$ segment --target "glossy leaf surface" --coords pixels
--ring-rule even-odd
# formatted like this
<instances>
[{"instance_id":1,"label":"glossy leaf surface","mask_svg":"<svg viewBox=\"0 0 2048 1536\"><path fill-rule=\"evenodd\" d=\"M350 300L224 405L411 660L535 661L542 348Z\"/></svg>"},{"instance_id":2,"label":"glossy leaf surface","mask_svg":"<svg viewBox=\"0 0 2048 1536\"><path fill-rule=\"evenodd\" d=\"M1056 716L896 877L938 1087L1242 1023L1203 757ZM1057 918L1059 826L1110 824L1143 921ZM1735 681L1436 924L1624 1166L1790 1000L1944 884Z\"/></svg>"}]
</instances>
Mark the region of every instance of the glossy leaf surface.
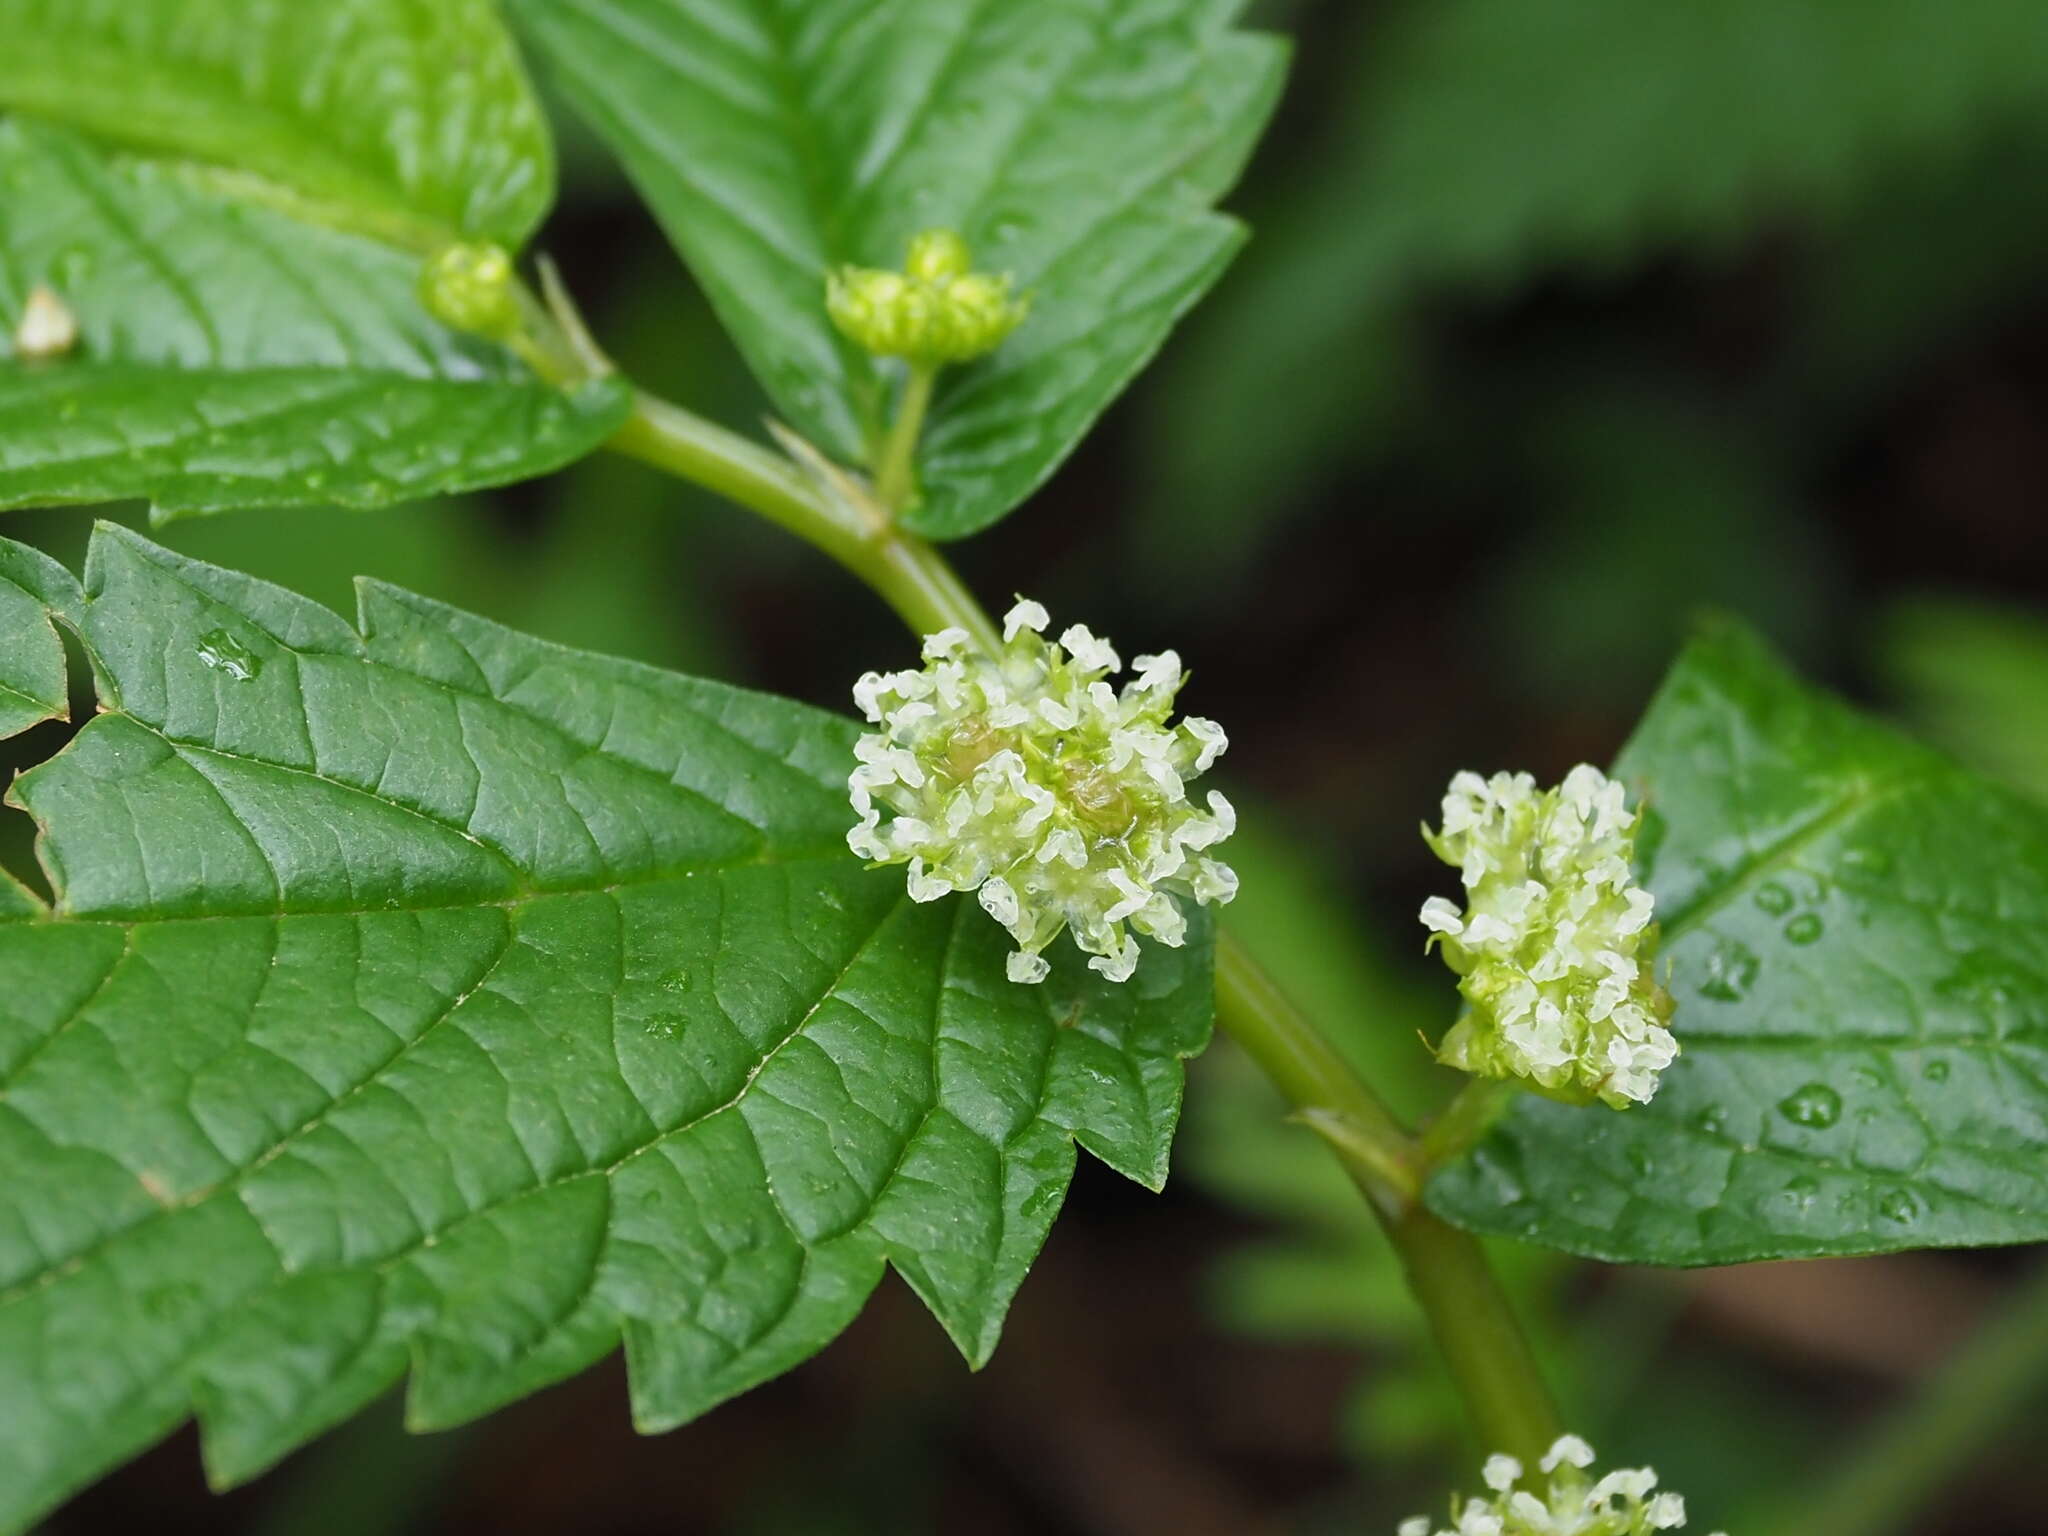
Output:
<instances>
[{"instance_id":1,"label":"glossy leaf surface","mask_svg":"<svg viewBox=\"0 0 2048 1536\"><path fill-rule=\"evenodd\" d=\"M511 8L574 102L620 155L783 414L847 463L860 463L888 416L892 377L833 331L823 306L827 272L838 264L897 267L914 232L943 225L964 234L984 269L1012 273L1033 303L1026 323L991 357L943 375L920 455L924 500L904 520L925 534L954 538L991 524L1042 483L1229 262L1243 230L1211 209L1234 181L1276 95L1284 55L1274 40L1233 29L1235 5L1211 0L990 5L971 0L825 0L795 8L774 0L513 0Z\"/></svg>"},{"instance_id":2,"label":"glossy leaf surface","mask_svg":"<svg viewBox=\"0 0 2048 1536\"><path fill-rule=\"evenodd\" d=\"M1640 872L1657 899L1683 1051L1651 1104L1624 1112L1571 1108L1525 1094L1475 1150L1431 1182L1430 1204L1457 1222L1615 1261L1674 1265L2034 1241L2048 1232L2048 874L2048 814L1799 682L1747 632L1724 626L1697 640L1677 665L1615 769L1647 808Z\"/></svg>"},{"instance_id":3,"label":"glossy leaf surface","mask_svg":"<svg viewBox=\"0 0 2048 1536\"><path fill-rule=\"evenodd\" d=\"M1209 1030L1207 927L1181 952L1153 949L1129 985L1101 983L1069 951L1040 988L1005 981L1006 936L969 901L910 904L898 870L868 871L844 848L853 723L785 701L547 645L385 586L362 586L360 628L301 598L103 528L79 590L46 565L33 578L93 656L104 708L63 752L19 779L14 798L38 820L55 910L17 899L0 925L0 1528L11 1530L197 1409L215 1481L244 1479L410 1373L412 1425L448 1426L508 1402L625 1344L637 1424L667 1429L806 1357L844 1327L891 1263L978 1363L1061 1202L1079 1142L1134 1179L1163 1181L1185 1057Z\"/></svg>"}]
</instances>

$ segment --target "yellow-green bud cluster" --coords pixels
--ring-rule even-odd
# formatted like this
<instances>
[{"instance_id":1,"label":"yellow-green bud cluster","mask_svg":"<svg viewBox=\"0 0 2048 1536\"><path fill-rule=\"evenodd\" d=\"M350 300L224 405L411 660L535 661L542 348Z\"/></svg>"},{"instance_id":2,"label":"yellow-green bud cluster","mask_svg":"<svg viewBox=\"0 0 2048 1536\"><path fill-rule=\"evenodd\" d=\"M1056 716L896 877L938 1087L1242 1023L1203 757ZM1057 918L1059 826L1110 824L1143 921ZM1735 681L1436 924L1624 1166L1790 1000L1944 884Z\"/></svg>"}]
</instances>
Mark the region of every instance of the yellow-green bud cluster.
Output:
<instances>
[{"instance_id":1,"label":"yellow-green bud cluster","mask_svg":"<svg viewBox=\"0 0 2048 1536\"><path fill-rule=\"evenodd\" d=\"M1028 302L1013 293L1011 277L973 272L967 244L954 231L940 229L921 232L912 241L901 272L846 266L828 275L827 311L835 326L872 355L904 359L922 366L965 362L995 349L1025 317Z\"/></svg>"},{"instance_id":2,"label":"yellow-green bud cluster","mask_svg":"<svg viewBox=\"0 0 2048 1536\"><path fill-rule=\"evenodd\" d=\"M1456 775L1442 804L1442 828L1423 835L1442 860L1460 869L1468 905L1431 897L1419 915L1455 973L1468 1008L1438 1047L1440 1060L1478 1075L1524 1079L1551 1095L1581 1103L1597 1097L1617 1109L1649 1100L1679 1048L1668 1028L1674 1002L1653 976L1657 939L1651 894L1635 885L1631 868L1639 816L1626 807L1623 787L1589 765L1580 765L1555 789L1539 792L1528 774Z\"/></svg>"},{"instance_id":3,"label":"yellow-green bud cluster","mask_svg":"<svg viewBox=\"0 0 2048 1536\"><path fill-rule=\"evenodd\" d=\"M1184 673L1174 652L1138 657L1120 693L1105 680L1123 665L1113 647L1080 625L1070 626L1054 644L1042 637L1050 617L1039 603L1020 599L1005 618L1001 650L991 656L961 628L948 628L925 639L923 669L864 675L853 690L856 703L876 730L859 738L849 792L860 822L847 835L852 851L876 863L906 862L908 893L919 902L970 889L1019 944L1006 969L1012 982L1038 983L1050 970L1040 952L1066 928L1099 974L1119 983L1132 975L1141 947L1128 929L1169 946L1183 944L1186 924L1173 892L1203 903L1230 901L1238 883L1231 869L1204 853L1235 830L1235 813L1221 793L1208 792L1205 811L1190 803L1186 783L1208 769L1228 744L1220 726L1195 716L1167 725Z\"/></svg>"},{"instance_id":4,"label":"yellow-green bud cluster","mask_svg":"<svg viewBox=\"0 0 2048 1536\"><path fill-rule=\"evenodd\" d=\"M512 259L503 248L493 244L454 244L440 249L427 260L419 279L420 300L431 315L453 329L503 342L518 334L523 324Z\"/></svg>"},{"instance_id":5,"label":"yellow-green bud cluster","mask_svg":"<svg viewBox=\"0 0 2048 1536\"><path fill-rule=\"evenodd\" d=\"M1449 1526L1438 1526L1427 1516L1410 1517L1398 1526L1398 1536L1644 1536L1685 1527L1685 1499L1672 1492L1656 1492L1657 1474L1650 1468L1620 1469L1593 1480L1587 1472L1595 1457L1591 1446L1577 1435L1564 1435L1555 1441L1539 1464L1549 1483L1543 1491L1519 1487L1525 1469L1515 1457L1496 1454L1486 1461L1482 1476L1491 1493L1486 1497L1451 1500Z\"/></svg>"}]
</instances>

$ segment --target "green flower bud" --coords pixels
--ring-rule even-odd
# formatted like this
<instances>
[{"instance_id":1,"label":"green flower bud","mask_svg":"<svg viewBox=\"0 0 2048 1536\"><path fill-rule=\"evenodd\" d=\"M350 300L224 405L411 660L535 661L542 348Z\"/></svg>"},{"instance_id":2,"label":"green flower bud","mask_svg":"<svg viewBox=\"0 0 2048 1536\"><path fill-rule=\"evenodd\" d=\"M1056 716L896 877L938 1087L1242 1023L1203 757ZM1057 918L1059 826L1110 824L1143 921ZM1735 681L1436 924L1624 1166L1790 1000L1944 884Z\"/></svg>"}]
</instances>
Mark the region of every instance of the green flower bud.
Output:
<instances>
[{"instance_id":1,"label":"green flower bud","mask_svg":"<svg viewBox=\"0 0 2048 1536\"><path fill-rule=\"evenodd\" d=\"M511 257L503 248L493 244L455 244L443 248L430 257L419 275L419 297L430 314L451 328L504 343L520 333L523 323Z\"/></svg>"},{"instance_id":2,"label":"green flower bud","mask_svg":"<svg viewBox=\"0 0 2048 1536\"><path fill-rule=\"evenodd\" d=\"M972 269L968 245L958 233L949 229L937 228L920 232L911 241L905 266L906 274L915 281L933 283L965 276Z\"/></svg>"},{"instance_id":3,"label":"green flower bud","mask_svg":"<svg viewBox=\"0 0 2048 1536\"><path fill-rule=\"evenodd\" d=\"M922 232L912 240L904 272L846 266L827 276L826 309L836 328L874 356L901 358L923 367L968 361L992 351L1021 323L1029 306L1013 294L1010 277L972 272L967 244L953 230L937 229Z\"/></svg>"}]
</instances>

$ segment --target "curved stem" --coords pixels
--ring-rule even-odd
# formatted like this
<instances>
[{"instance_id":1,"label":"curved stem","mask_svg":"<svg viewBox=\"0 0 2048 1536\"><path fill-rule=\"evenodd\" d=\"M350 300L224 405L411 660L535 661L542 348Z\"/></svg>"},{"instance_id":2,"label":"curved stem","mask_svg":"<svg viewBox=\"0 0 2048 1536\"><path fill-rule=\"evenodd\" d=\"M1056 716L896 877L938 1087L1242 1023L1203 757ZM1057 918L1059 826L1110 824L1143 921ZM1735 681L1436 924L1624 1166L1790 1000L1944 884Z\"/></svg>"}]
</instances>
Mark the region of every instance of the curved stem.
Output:
<instances>
[{"instance_id":1,"label":"curved stem","mask_svg":"<svg viewBox=\"0 0 2048 1536\"><path fill-rule=\"evenodd\" d=\"M1365 1194L1395 1248L1467 1403L1484 1448L1509 1452L1533 1465L1559 1432L1558 1420L1511 1309L1475 1239L1435 1218L1418 1200L1424 1165L1421 1146L1313 1023L1301 1013L1228 930L1218 930L1215 1000L1219 1024L1251 1055L1305 1124L1323 1137ZM820 463L814 473L685 410L644 394L609 446L705 487L764 516L822 549L876 591L919 636L956 624L993 649L998 640L994 624L934 545L898 529L862 487Z\"/></svg>"}]
</instances>

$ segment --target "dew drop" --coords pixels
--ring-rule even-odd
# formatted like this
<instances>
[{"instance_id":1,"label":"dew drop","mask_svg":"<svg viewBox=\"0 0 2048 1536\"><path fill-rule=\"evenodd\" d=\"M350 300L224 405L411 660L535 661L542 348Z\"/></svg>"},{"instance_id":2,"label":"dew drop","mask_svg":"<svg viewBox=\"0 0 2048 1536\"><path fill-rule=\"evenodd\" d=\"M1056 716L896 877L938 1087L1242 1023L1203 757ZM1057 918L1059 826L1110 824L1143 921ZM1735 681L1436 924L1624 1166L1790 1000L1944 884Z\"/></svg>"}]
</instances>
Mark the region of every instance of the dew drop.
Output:
<instances>
[{"instance_id":1,"label":"dew drop","mask_svg":"<svg viewBox=\"0 0 2048 1536\"><path fill-rule=\"evenodd\" d=\"M1856 1068L1852 1074L1857 1085L1862 1088L1879 1089L1885 1086L1885 1078L1877 1069L1865 1066Z\"/></svg>"},{"instance_id":2,"label":"dew drop","mask_svg":"<svg viewBox=\"0 0 2048 1536\"><path fill-rule=\"evenodd\" d=\"M1730 1117L1726 1106L1710 1105L1698 1112L1693 1121L1694 1126L1703 1133L1712 1136L1719 1136L1725 1133Z\"/></svg>"},{"instance_id":3,"label":"dew drop","mask_svg":"<svg viewBox=\"0 0 2048 1536\"><path fill-rule=\"evenodd\" d=\"M1718 944L1706 959L1706 976L1700 987L1702 996L1721 1002L1736 1002L1744 998L1757 979L1759 964L1757 956L1743 944L1728 938Z\"/></svg>"},{"instance_id":4,"label":"dew drop","mask_svg":"<svg viewBox=\"0 0 2048 1536\"><path fill-rule=\"evenodd\" d=\"M235 682L246 682L257 676L262 666L261 659L226 629L215 629L204 633L196 650L197 658L209 668L224 673Z\"/></svg>"},{"instance_id":5,"label":"dew drop","mask_svg":"<svg viewBox=\"0 0 2048 1536\"><path fill-rule=\"evenodd\" d=\"M1655 1166L1653 1155L1647 1146L1639 1142L1629 1144L1626 1153L1626 1158L1632 1169L1640 1177L1646 1179L1653 1177Z\"/></svg>"},{"instance_id":6,"label":"dew drop","mask_svg":"<svg viewBox=\"0 0 2048 1536\"><path fill-rule=\"evenodd\" d=\"M643 1028L648 1035L660 1040L674 1040L683 1033L684 1022L681 1018L671 1015L653 1015L643 1021Z\"/></svg>"},{"instance_id":7,"label":"dew drop","mask_svg":"<svg viewBox=\"0 0 2048 1536\"><path fill-rule=\"evenodd\" d=\"M1892 859L1889 853L1875 848L1852 847L1844 851L1841 857L1843 865L1875 879L1884 878L1890 874L1892 867Z\"/></svg>"},{"instance_id":8,"label":"dew drop","mask_svg":"<svg viewBox=\"0 0 2048 1536\"><path fill-rule=\"evenodd\" d=\"M1818 914L1807 912L1795 916L1784 926L1784 936L1790 942L1799 945L1814 944L1824 933L1824 922Z\"/></svg>"},{"instance_id":9,"label":"dew drop","mask_svg":"<svg viewBox=\"0 0 2048 1536\"><path fill-rule=\"evenodd\" d=\"M1841 1115L1842 1102L1838 1092L1823 1084L1816 1082L1803 1085L1780 1102L1778 1108L1787 1119L1801 1126L1814 1129L1825 1129L1834 1125Z\"/></svg>"},{"instance_id":10,"label":"dew drop","mask_svg":"<svg viewBox=\"0 0 2048 1536\"><path fill-rule=\"evenodd\" d=\"M1786 1184L1784 1194L1787 1201L1796 1210L1803 1213L1811 1208L1817 1197L1820 1188L1814 1179L1803 1175L1794 1178Z\"/></svg>"},{"instance_id":11,"label":"dew drop","mask_svg":"<svg viewBox=\"0 0 2048 1536\"><path fill-rule=\"evenodd\" d=\"M1902 1225L1913 1223L1921 1213L1920 1203L1912 1193L1902 1188L1894 1188L1884 1193L1879 1199L1878 1208L1880 1214L1888 1220Z\"/></svg>"},{"instance_id":12,"label":"dew drop","mask_svg":"<svg viewBox=\"0 0 2048 1536\"><path fill-rule=\"evenodd\" d=\"M1794 899L1791 892L1780 883L1773 881L1765 884L1755 893L1755 902L1759 908L1772 915L1781 915L1790 910Z\"/></svg>"},{"instance_id":13,"label":"dew drop","mask_svg":"<svg viewBox=\"0 0 2048 1536\"><path fill-rule=\"evenodd\" d=\"M1950 1063L1944 1058L1935 1058L1928 1061L1922 1069L1923 1076L1930 1082L1941 1083L1948 1081L1951 1071Z\"/></svg>"},{"instance_id":14,"label":"dew drop","mask_svg":"<svg viewBox=\"0 0 2048 1536\"><path fill-rule=\"evenodd\" d=\"M690 981L690 972L685 968L676 968L665 973L661 976L659 984L665 991L676 994L686 991Z\"/></svg>"}]
</instances>

